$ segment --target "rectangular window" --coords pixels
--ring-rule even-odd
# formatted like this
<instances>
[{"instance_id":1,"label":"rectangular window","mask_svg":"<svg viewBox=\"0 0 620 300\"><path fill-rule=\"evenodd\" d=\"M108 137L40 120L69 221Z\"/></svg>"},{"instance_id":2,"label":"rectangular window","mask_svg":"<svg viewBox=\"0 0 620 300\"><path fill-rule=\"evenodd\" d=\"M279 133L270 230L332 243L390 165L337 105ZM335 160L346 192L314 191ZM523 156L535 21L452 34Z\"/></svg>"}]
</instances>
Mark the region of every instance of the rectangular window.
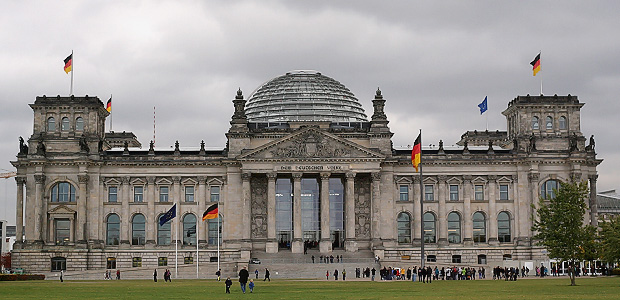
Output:
<instances>
[{"instance_id":1,"label":"rectangular window","mask_svg":"<svg viewBox=\"0 0 620 300\"><path fill-rule=\"evenodd\" d=\"M457 185L451 185L449 186L450 192L450 200L453 201L458 201L459 199L459 186Z\"/></svg>"},{"instance_id":2,"label":"rectangular window","mask_svg":"<svg viewBox=\"0 0 620 300\"><path fill-rule=\"evenodd\" d=\"M109 188L108 186L108 202L115 203L117 202L118 198L117 199L118 191L118 187L114 186L110 186Z\"/></svg>"},{"instance_id":3,"label":"rectangular window","mask_svg":"<svg viewBox=\"0 0 620 300\"><path fill-rule=\"evenodd\" d=\"M499 187L499 200L509 200L508 187L508 185L506 184L501 184Z\"/></svg>"},{"instance_id":4,"label":"rectangular window","mask_svg":"<svg viewBox=\"0 0 620 300\"><path fill-rule=\"evenodd\" d=\"M475 185L475 200L478 201L483 201L484 199L484 186L482 185Z\"/></svg>"},{"instance_id":5,"label":"rectangular window","mask_svg":"<svg viewBox=\"0 0 620 300\"><path fill-rule=\"evenodd\" d=\"M193 257L184 257L184 264L193 264Z\"/></svg>"},{"instance_id":6,"label":"rectangular window","mask_svg":"<svg viewBox=\"0 0 620 300\"><path fill-rule=\"evenodd\" d=\"M70 220L68 219L54 219L55 227L55 241L56 245L62 245L68 243L70 240Z\"/></svg>"},{"instance_id":7,"label":"rectangular window","mask_svg":"<svg viewBox=\"0 0 620 300\"><path fill-rule=\"evenodd\" d=\"M169 202L169 187L167 186L162 186L158 189L160 190L159 197L159 201L162 202Z\"/></svg>"},{"instance_id":8,"label":"rectangular window","mask_svg":"<svg viewBox=\"0 0 620 300\"><path fill-rule=\"evenodd\" d=\"M134 186L134 202L143 202L143 194L144 190L143 186Z\"/></svg>"},{"instance_id":9,"label":"rectangular window","mask_svg":"<svg viewBox=\"0 0 620 300\"><path fill-rule=\"evenodd\" d=\"M461 263L461 255L452 255L452 263Z\"/></svg>"},{"instance_id":10,"label":"rectangular window","mask_svg":"<svg viewBox=\"0 0 620 300\"><path fill-rule=\"evenodd\" d=\"M433 185L425 185L424 188L425 197L425 201L434 201L434 189Z\"/></svg>"},{"instance_id":11,"label":"rectangular window","mask_svg":"<svg viewBox=\"0 0 620 300\"><path fill-rule=\"evenodd\" d=\"M210 201L213 202L218 202L220 198L220 187L218 186L212 186L210 189Z\"/></svg>"},{"instance_id":12,"label":"rectangular window","mask_svg":"<svg viewBox=\"0 0 620 300\"><path fill-rule=\"evenodd\" d=\"M106 268L107 269L116 269L116 258L114 257L107 257Z\"/></svg>"},{"instance_id":13,"label":"rectangular window","mask_svg":"<svg viewBox=\"0 0 620 300\"><path fill-rule=\"evenodd\" d=\"M168 260L168 258L166 257L158 257L158 266L167 266Z\"/></svg>"},{"instance_id":14,"label":"rectangular window","mask_svg":"<svg viewBox=\"0 0 620 300\"><path fill-rule=\"evenodd\" d=\"M400 185L399 188L400 196L399 200L402 201L409 201L409 190L408 185Z\"/></svg>"},{"instance_id":15,"label":"rectangular window","mask_svg":"<svg viewBox=\"0 0 620 300\"><path fill-rule=\"evenodd\" d=\"M427 255L427 260L425 261L430 262L436 262L436 255Z\"/></svg>"},{"instance_id":16,"label":"rectangular window","mask_svg":"<svg viewBox=\"0 0 620 300\"><path fill-rule=\"evenodd\" d=\"M133 257L132 260L132 267L142 267L142 258L140 257Z\"/></svg>"},{"instance_id":17,"label":"rectangular window","mask_svg":"<svg viewBox=\"0 0 620 300\"><path fill-rule=\"evenodd\" d=\"M194 186L186 186L185 189L185 202L194 202Z\"/></svg>"},{"instance_id":18,"label":"rectangular window","mask_svg":"<svg viewBox=\"0 0 620 300\"><path fill-rule=\"evenodd\" d=\"M478 255L478 264L487 264L487 260L486 255L482 254L480 255Z\"/></svg>"}]
</instances>

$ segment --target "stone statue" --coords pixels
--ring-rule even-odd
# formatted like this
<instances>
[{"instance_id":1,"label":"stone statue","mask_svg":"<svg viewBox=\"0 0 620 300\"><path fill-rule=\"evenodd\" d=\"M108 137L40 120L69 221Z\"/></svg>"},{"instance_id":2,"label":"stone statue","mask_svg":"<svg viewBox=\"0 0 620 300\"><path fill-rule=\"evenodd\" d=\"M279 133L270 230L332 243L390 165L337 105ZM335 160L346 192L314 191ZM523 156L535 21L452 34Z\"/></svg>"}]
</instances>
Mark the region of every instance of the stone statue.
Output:
<instances>
[{"instance_id":1,"label":"stone statue","mask_svg":"<svg viewBox=\"0 0 620 300\"><path fill-rule=\"evenodd\" d=\"M467 151L468 151L468 142L466 139L464 142L464 149L462 150Z\"/></svg>"},{"instance_id":2,"label":"stone statue","mask_svg":"<svg viewBox=\"0 0 620 300\"><path fill-rule=\"evenodd\" d=\"M529 151L536 151L536 136L533 134L532 134L529 139L529 143L530 143L529 147Z\"/></svg>"},{"instance_id":3,"label":"stone statue","mask_svg":"<svg viewBox=\"0 0 620 300\"><path fill-rule=\"evenodd\" d=\"M178 139L175 143L175 150L174 148L175 152L176 152L180 151L179 146L179 144Z\"/></svg>"},{"instance_id":4,"label":"stone statue","mask_svg":"<svg viewBox=\"0 0 620 300\"><path fill-rule=\"evenodd\" d=\"M154 150L154 142L152 139L149 144L149 152L153 152Z\"/></svg>"},{"instance_id":5,"label":"stone statue","mask_svg":"<svg viewBox=\"0 0 620 300\"><path fill-rule=\"evenodd\" d=\"M594 151L595 149L595 144L594 135L591 135L591 136L589 140L589 146L590 150Z\"/></svg>"},{"instance_id":6,"label":"stone statue","mask_svg":"<svg viewBox=\"0 0 620 300\"><path fill-rule=\"evenodd\" d=\"M104 143L102 139L100 141L99 139L98 146L98 152L103 152L103 143Z\"/></svg>"},{"instance_id":7,"label":"stone statue","mask_svg":"<svg viewBox=\"0 0 620 300\"><path fill-rule=\"evenodd\" d=\"M124 143L124 151L128 151L128 143L126 140Z\"/></svg>"},{"instance_id":8,"label":"stone statue","mask_svg":"<svg viewBox=\"0 0 620 300\"><path fill-rule=\"evenodd\" d=\"M576 134L574 132L573 134L569 139L569 152L578 151L577 138Z\"/></svg>"},{"instance_id":9,"label":"stone statue","mask_svg":"<svg viewBox=\"0 0 620 300\"><path fill-rule=\"evenodd\" d=\"M439 143L439 151L444 151L444 144L442 140L440 140Z\"/></svg>"},{"instance_id":10,"label":"stone statue","mask_svg":"<svg viewBox=\"0 0 620 300\"><path fill-rule=\"evenodd\" d=\"M83 133L79 140L80 150L83 152L87 152L87 154L90 150L88 145L86 141L86 138L84 134Z\"/></svg>"},{"instance_id":11,"label":"stone statue","mask_svg":"<svg viewBox=\"0 0 620 300\"><path fill-rule=\"evenodd\" d=\"M19 152L20 156L21 154L25 155L28 154L28 147L24 141L24 140L20 135L19 140L20 144L19 148Z\"/></svg>"},{"instance_id":12,"label":"stone statue","mask_svg":"<svg viewBox=\"0 0 620 300\"><path fill-rule=\"evenodd\" d=\"M39 141L38 145L37 146L36 153L39 155L45 156L46 154L46 147L43 142L44 141Z\"/></svg>"},{"instance_id":13,"label":"stone statue","mask_svg":"<svg viewBox=\"0 0 620 300\"><path fill-rule=\"evenodd\" d=\"M519 150L519 143L517 138L514 138L513 141L513 150L514 152L518 152Z\"/></svg>"}]
</instances>

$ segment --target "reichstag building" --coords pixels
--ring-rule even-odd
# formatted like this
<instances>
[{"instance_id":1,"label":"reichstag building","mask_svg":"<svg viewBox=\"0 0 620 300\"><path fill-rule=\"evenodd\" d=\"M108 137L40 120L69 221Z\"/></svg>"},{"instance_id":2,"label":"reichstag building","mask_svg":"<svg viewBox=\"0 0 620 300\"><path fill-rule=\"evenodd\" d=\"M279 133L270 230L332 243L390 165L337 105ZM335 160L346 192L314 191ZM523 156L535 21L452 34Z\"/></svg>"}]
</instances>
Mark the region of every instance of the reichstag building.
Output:
<instances>
[{"instance_id":1,"label":"reichstag building","mask_svg":"<svg viewBox=\"0 0 620 300\"><path fill-rule=\"evenodd\" d=\"M240 89L232 101L234 108L225 146L184 149L178 144L167 150L154 149L152 142L144 145L130 132L106 132L105 122L109 114L100 98L89 96L40 96L30 105L34 114L32 135L21 141L17 159L11 163L17 168L17 239L13 253L13 266L31 271L103 269L173 265L177 238L180 264L187 263L217 261L218 229L221 246L220 262L245 263L257 253L303 253L305 247L320 254L369 252L379 256L383 262L401 262L408 258L411 264L419 264L421 240L425 241L425 254L434 265L483 265L507 259L518 261L547 259L544 251L532 240L533 208L539 198L549 199L560 184L573 180L588 181L591 188L587 221L596 224L596 167L603 161L596 158L593 138L586 138L580 128L580 111L584 104L575 96L519 96L508 102L505 111L507 131L465 131L456 146L444 147L441 141L422 149L423 185L411 164L411 149L393 147L389 119L383 108L390 103L379 90L371 96L373 111L369 118L354 94L341 83L316 71L293 71L267 81L246 98ZM201 221L204 210L218 201L220 218ZM159 219L176 203L177 217L161 225ZM424 198L424 211L420 211L420 198ZM412 141L418 129L411 129Z\"/></svg>"}]
</instances>

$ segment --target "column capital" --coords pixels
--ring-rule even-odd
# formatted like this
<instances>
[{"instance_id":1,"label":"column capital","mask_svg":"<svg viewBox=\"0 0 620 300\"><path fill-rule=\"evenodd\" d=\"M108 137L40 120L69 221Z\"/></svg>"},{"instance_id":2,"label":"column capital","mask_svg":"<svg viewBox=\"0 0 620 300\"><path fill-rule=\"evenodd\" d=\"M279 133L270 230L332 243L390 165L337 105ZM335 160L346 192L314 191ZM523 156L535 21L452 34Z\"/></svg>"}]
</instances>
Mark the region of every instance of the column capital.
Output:
<instances>
[{"instance_id":1,"label":"column capital","mask_svg":"<svg viewBox=\"0 0 620 300\"><path fill-rule=\"evenodd\" d=\"M271 173L267 173L267 176L268 180L275 180L277 177L277 173L273 172L269 172Z\"/></svg>"},{"instance_id":2,"label":"column capital","mask_svg":"<svg viewBox=\"0 0 620 300\"><path fill-rule=\"evenodd\" d=\"M173 176L172 178L173 184L179 184L181 180L181 177L179 176Z\"/></svg>"},{"instance_id":3,"label":"column capital","mask_svg":"<svg viewBox=\"0 0 620 300\"><path fill-rule=\"evenodd\" d=\"M345 176L347 179L351 179L355 178L356 174L353 172L347 172L345 175Z\"/></svg>"},{"instance_id":4,"label":"column capital","mask_svg":"<svg viewBox=\"0 0 620 300\"><path fill-rule=\"evenodd\" d=\"M90 176L88 175L78 175L78 182L82 184L83 182L83 184L87 184L90 178Z\"/></svg>"},{"instance_id":5,"label":"column capital","mask_svg":"<svg viewBox=\"0 0 620 300\"><path fill-rule=\"evenodd\" d=\"M242 182L243 181L249 181L251 177L251 173L249 172L245 172L241 173Z\"/></svg>"},{"instance_id":6,"label":"column capital","mask_svg":"<svg viewBox=\"0 0 620 300\"><path fill-rule=\"evenodd\" d=\"M302 177L303 174L301 173L292 173L292 178L293 176L294 181L300 181Z\"/></svg>"},{"instance_id":7,"label":"column capital","mask_svg":"<svg viewBox=\"0 0 620 300\"><path fill-rule=\"evenodd\" d=\"M448 176L446 175L438 175L437 178L440 183L445 183L447 180Z\"/></svg>"},{"instance_id":8,"label":"column capital","mask_svg":"<svg viewBox=\"0 0 620 300\"><path fill-rule=\"evenodd\" d=\"M592 174L594 175L589 175L588 177L590 181L596 182L598 177L598 174Z\"/></svg>"},{"instance_id":9,"label":"column capital","mask_svg":"<svg viewBox=\"0 0 620 300\"><path fill-rule=\"evenodd\" d=\"M125 176L121 178L121 180L122 184L126 185L129 184L130 180L130 177L129 176Z\"/></svg>"},{"instance_id":10,"label":"column capital","mask_svg":"<svg viewBox=\"0 0 620 300\"><path fill-rule=\"evenodd\" d=\"M528 176L528 180L531 182L537 182L539 179L540 174L538 173L529 173Z\"/></svg>"},{"instance_id":11,"label":"column capital","mask_svg":"<svg viewBox=\"0 0 620 300\"><path fill-rule=\"evenodd\" d=\"M22 176L19 176L15 177L15 180L18 185L22 185L26 183L26 177Z\"/></svg>"},{"instance_id":12,"label":"column capital","mask_svg":"<svg viewBox=\"0 0 620 300\"><path fill-rule=\"evenodd\" d=\"M380 172L375 172L371 173L372 180L375 181L379 181L381 178L381 176Z\"/></svg>"},{"instance_id":13,"label":"column capital","mask_svg":"<svg viewBox=\"0 0 620 300\"><path fill-rule=\"evenodd\" d=\"M205 176L197 176L197 180L199 184L205 184L207 179L207 177Z\"/></svg>"},{"instance_id":14,"label":"column capital","mask_svg":"<svg viewBox=\"0 0 620 300\"><path fill-rule=\"evenodd\" d=\"M331 173L324 172L326 173L320 173L321 180L327 180L331 177Z\"/></svg>"},{"instance_id":15,"label":"column capital","mask_svg":"<svg viewBox=\"0 0 620 300\"><path fill-rule=\"evenodd\" d=\"M487 177L489 181L496 181L498 178L498 176L496 175L488 175Z\"/></svg>"},{"instance_id":16,"label":"column capital","mask_svg":"<svg viewBox=\"0 0 620 300\"><path fill-rule=\"evenodd\" d=\"M146 178L147 184L151 185L155 183L156 177L152 176L147 176Z\"/></svg>"},{"instance_id":17,"label":"column capital","mask_svg":"<svg viewBox=\"0 0 620 300\"><path fill-rule=\"evenodd\" d=\"M35 176L35 181L37 184L41 184L45 183L46 177L46 176L41 174L39 175L35 175L34 178Z\"/></svg>"},{"instance_id":18,"label":"column capital","mask_svg":"<svg viewBox=\"0 0 620 300\"><path fill-rule=\"evenodd\" d=\"M471 181L473 177L472 175L463 175L463 179L464 183L471 183Z\"/></svg>"}]
</instances>

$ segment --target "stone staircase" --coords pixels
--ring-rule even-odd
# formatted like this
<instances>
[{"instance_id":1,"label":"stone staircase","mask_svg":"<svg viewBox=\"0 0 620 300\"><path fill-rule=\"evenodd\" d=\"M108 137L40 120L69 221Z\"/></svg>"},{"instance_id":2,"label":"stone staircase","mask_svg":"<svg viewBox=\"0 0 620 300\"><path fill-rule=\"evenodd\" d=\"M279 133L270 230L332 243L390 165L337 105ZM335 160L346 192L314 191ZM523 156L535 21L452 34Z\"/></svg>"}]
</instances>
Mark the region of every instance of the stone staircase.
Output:
<instances>
[{"instance_id":1,"label":"stone staircase","mask_svg":"<svg viewBox=\"0 0 620 300\"><path fill-rule=\"evenodd\" d=\"M335 269L341 274L344 269L347 273L347 278L352 279L355 277L355 269L374 268L378 270L380 266L374 262L374 254L369 251L362 251L354 253L336 250L331 253L334 257L334 263L320 263L320 257L322 254L316 250L308 250L307 254L301 254L291 253L288 249L275 254L263 253L255 253L252 257L260 260L261 264L249 264L248 269L250 274L250 278L255 278L254 271L259 269L259 279L263 280L266 268L270 269L270 277L273 279L325 279L326 272L329 271L331 277ZM337 263L336 256L342 256L342 261ZM312 260L314 254L315 260L313 264ZM339 278L342 278L340 274Z\"/></svg>"}]
</instances>

